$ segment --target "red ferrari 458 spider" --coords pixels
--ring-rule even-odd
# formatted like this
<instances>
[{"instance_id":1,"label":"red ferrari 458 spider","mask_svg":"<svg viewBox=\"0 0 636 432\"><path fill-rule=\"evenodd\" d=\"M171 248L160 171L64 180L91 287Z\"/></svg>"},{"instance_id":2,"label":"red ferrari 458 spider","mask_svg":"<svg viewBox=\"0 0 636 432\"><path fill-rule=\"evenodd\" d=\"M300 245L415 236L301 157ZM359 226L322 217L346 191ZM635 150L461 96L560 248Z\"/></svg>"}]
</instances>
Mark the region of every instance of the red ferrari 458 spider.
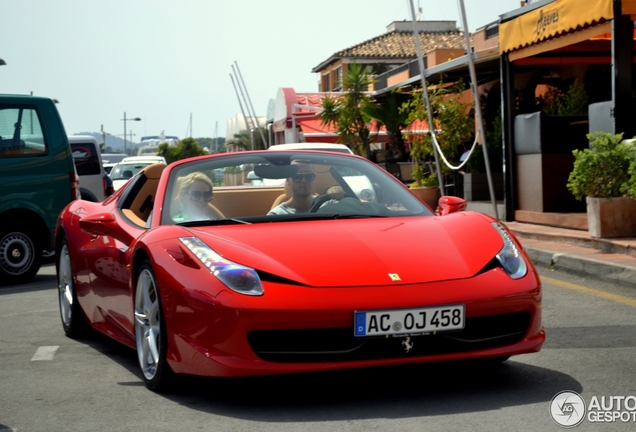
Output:
<instances>
[{"instance_id":1,"label":"red ferrari 458 spider","mask_svg":"<svg viewBox=\"0 0 636 432\"><path fill-rule=\"evenodd\" d=\"M435 213L389 173L361 157L332 152L302 151L262 151L216 154L146 167L104 202L73 201L61 214L57 223L56 242L59 301L63 330L72 338L91 327L136 350L146 386L159 391L178 374L225 377L303 372L464 359L506 360L508 356L539 351L546 337L541 322L541 285L538 275L513 234L500 222L481 213L465 211L466 201L455 197L440 197L440 207Z\"/></svg>"}]
</instances>

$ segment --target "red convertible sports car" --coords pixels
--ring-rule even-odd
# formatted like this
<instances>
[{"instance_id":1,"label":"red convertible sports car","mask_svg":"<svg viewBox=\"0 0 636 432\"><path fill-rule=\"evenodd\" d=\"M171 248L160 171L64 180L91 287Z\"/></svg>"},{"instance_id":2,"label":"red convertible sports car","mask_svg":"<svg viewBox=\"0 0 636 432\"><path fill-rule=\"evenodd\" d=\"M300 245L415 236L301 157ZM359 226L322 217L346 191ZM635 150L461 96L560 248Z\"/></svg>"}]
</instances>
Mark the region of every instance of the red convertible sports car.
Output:
<instances>
[{"instance_id":1,"label":"red convertible sports car","mask_svg":"<svg viewBox=\"0 0 636 432\"><path fill-rule=\"evenodd\" d=\"M91 327L136 350L143 378L149 389L160 390L178 374L224 377L275 374L466 359L504 360L513 355L539 351L546 337L541 322L541 285L538 275L513 234L500 222L481 213L466 211L464 199L443 196L435 213L389 173L361 157L332 152L303 150L225 153L148 166L104 202L73 201L60 215L56 233L59 303L64 332L74 338Z\"/></svg>"}]
</instances>

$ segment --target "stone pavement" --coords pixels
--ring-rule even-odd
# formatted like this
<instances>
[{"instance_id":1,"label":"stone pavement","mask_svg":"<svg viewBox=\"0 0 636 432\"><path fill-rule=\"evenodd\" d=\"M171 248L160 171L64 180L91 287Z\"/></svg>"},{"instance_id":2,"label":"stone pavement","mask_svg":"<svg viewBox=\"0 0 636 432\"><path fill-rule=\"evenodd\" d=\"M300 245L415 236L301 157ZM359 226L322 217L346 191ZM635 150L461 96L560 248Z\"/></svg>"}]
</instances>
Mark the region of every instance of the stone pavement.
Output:
<instances>
[{"instance_id":1,"label":"stone pavement","mask_svg":"<svg viewBox=\"0 0 636 432\"><path fill-rule=\"evenodd\" d=\"M538 269L552 268L576 274L585 277L590 277L624 286L636 288L636 238L599 239L591 238L587 231L559 228L547 226L516 222L503 222L517 237L528 254Z\"/></svg>"}]
</instances>

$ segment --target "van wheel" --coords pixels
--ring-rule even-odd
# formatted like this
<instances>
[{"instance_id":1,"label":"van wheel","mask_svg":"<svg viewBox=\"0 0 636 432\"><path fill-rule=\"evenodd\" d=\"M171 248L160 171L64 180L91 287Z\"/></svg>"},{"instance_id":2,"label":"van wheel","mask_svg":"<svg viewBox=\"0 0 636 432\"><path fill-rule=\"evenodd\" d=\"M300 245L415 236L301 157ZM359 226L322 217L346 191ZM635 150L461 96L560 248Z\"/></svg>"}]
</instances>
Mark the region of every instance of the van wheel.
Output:
<instances>
[{"instance_id":1,"label":"van wheel","mask_svg":"<svg viewBox=\"0 0 636 432\"><path fill-rule=\"evenodd\" d=\"M80 187L80 191L81 199L85 201L94 202L98 202L98 200L94 194L87 189L81 188Z\"/></svg>"},{"instance_id":2,"label":"van wheel","mask_svg":"<svg viewBox=\"0 0 636 432\"><path fill-rule=\"evenodd\" d=\"M33 279L41 266L43 251L40 241L34 230L26 226L20 225L14 225L6 227L0 227L0 274L2 283L10 285L27 283Z\"/></svg>"}]
</instances>

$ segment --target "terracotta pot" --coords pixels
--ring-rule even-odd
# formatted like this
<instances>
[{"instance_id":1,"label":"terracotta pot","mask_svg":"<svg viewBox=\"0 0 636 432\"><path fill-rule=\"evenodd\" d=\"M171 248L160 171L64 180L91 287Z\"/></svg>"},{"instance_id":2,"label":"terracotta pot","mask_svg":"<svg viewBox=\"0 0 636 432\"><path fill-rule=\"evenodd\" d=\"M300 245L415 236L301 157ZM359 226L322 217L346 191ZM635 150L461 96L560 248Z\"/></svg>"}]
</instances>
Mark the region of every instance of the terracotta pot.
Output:
<instances>
[{"instance_id":1,"label":"terracotta pot","mask_svg":"<svg viewBox=\"0 0 636 432\"><path fill-rule=\"evenodd\" d=\"M588 229L591 237L600 238L623 237L632 237L636 236L636 201L630 197L598 198L586 197L588 222Z\"/></svg>"},{"instance_id":2,"label":"terracotta pot","mask_svg":"<svg viewBox=\"0 0 636 432\"><path fill-rule=\"evenodd\" d=\"M439 187L435 186L433 187L418 187L410 188L410 191L421 200L425 202L433 211L437 211L438 203L438 195Z\"/></svg>"}]
</instances>

